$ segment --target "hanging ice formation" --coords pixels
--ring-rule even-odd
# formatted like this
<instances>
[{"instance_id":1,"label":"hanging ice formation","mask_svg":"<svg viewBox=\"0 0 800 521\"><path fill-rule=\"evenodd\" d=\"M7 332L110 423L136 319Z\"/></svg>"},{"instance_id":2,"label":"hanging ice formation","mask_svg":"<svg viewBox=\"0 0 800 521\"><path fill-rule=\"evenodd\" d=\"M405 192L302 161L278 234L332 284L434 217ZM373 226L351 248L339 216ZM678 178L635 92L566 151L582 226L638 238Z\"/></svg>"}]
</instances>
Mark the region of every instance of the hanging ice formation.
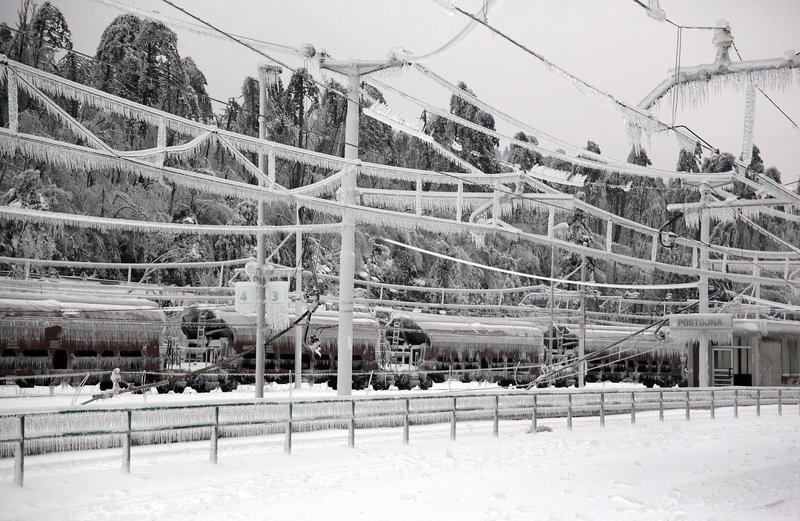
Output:
<instances>
[{"instance_id":1,"label":"hanging ice formation","mask_svg":"<svg viewBox=\"0 0 800 521\"><path fill-rule=\"evenodd\" d=\"M652 18L658 21L663 21L666 19L666 15L663 9L660 7L659 0L648 0L647 9L647 14Z\"/></svg>"},{"instance_id":2,"label":"hanging ice formation","mask_svg":"<svg viewBox=\"0 0 800 521\"><path fill-rule=\"evenodd\" d=\"M784 58L779 58L734 62L730 60L729 49L733 43L729 25L725 20L720 20L712 41L715 46L715 59L713 63L688 67L681 67L679 71L669 70L667 77L637 105L643 109L651 109L657 106L664 97L668 97L671 103L676 94L679 98L679 105L685 108L697 108L705 104L709 98L729 89L739 91L748 89L751 83L763 89L787 90L800 75L800 56L792 51L787 51Z\"/></svg>"},{"instance_id":3,"label":"hanging ice formation","mask_svg":"<svg viewBox=\"0 0 800 521\"><path fill-rule=\"evenodd\" d=\"M417 105L430 113L448 120L480 133L508 141L520 147L557 158L577 166L601 170L611 173L622 173L633 176L666 179L680 179L688 185L698 185L703 182L708 182L709 179L702 180L695 174L689 174L646 167L618 161L580 149L578 153L589 156L596 160L585 159L566 155L563 151L555 151L544 148L531 142L521 141L504 135L453 114L448 111L422 101L378 80L373 80L374 84L386 91L391 92ZM453 93L472 103L476 98L469 96L460 89L453 87ZM482 103L476 103L476 106L489 108L490 113L494 116L500 112ZM638 135L641 131L641 125L633 123L632 130ZM733 172L728 172L714 175L719 179L729 176ZM717 186L717 181L711 181ZM721 184L727 184L729 180Z\"/></svg>"},{"instance_id":4,"label":"hanging ice formation","mask_svg":"<svg viewBox=\"0 0 800 521\"><path fill-rule=\"evenodd\" d=\"M346 209L342 204L312 196L311 193L330 193L341 181L341 172L357 167L358 175L394 180L414 181L419 185L427 182L458 187L463 194L463 184L476 183L495 190L497 182L506 184L524 182L547 194L552 194L555 190L527 174L516 172L497 174L470 173L453 175L344 159L227 131L135 103L6 59L1 57L0 72L16 92L18 78L29 83L28 93L42 103L74 131L92 137L82 124L58 110L50 96L59 96L151 125L159 130L160 137L154 149L117 152L98 140L92 148L18 132L11 121L8 129L0 129L0 151L7 154L17 153L56 165L72 168L105 169L137 174L158 181L167 180L190 188L232 197L275 204L311 203L322 214L340 218ZM259 153L339 172L314 185L293 191L278 186L266 188L195 172L160 165L162 155L191 153L199 144L212 139L226 147L249 172L253 170L253 164L243 157L244 152ZM492 193L492 219L485 224L465 223L459 219L432 217L423 213L428 202L436 200L419 191L414 194L416 215L360 205L347 206L358 224L369 224L407 230L425 229L432 232L451 233L501 234L538 243L548 243L545 237L508 227L500 218L515 205L537 205L536 201L523 198L508 205L507 198ZM30 211L14 213L15 209L4 207L0 213L11 219L104 229L161 229L175 233L209 233L224 234L257 233L261 229L249 227L246 232L234 227L217 227L121 220ZM731 174L689 174L651 169L630 165L624 171L637 175L675 179L718 186L731 183ZM684 274L694 273L689 268L630 258L611 252L607 256L623 264L654 268ZM572 163L608 171L623 171L615 164L601 163L557 154ZM187 142L167 148L164 137L168 128L188 138ZM490 130L446 113L460 124L486 132ZM464 197L455 196L457 214L463 211ZM337 225L332 224L318 231L333 231ZM519 142L520 146L531 147L531 143ZM572 246L564 245L564 250L573 250ZM270 227L264 233L278 231ZM8 114L14 114L14 103ZM389 197L375 194L385 200ZM283 231L296 231L293 227Z\"/></svg>"},{"instance_id":5,"label":"hanging ice formation","mask_svg":"<svg viewBox=\"0 0 800 521\"><path fill-rule=\"evenodd\" d=\"M742 162L746 167L749 166L752 159L753 147L753 136L755 113L755 85L750 76L748 74L747 81L744 120L742 158Z\"/></svg>"}]
</instances>

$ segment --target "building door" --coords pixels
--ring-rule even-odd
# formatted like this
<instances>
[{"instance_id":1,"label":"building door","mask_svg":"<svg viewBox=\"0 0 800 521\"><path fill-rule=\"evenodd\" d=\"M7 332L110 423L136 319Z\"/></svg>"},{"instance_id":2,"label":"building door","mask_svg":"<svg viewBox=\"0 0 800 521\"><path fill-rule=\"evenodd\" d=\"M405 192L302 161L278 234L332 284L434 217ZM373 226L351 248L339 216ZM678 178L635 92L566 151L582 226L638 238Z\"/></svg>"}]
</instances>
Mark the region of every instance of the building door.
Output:
<instances>
[{"instance_id":1,"label":"building door","mask_svg":"<svg viewBox=\"0 0 800 521\"><path fill-rule=\"evenodd\" d=\"M750 359L751 355L751 349L747 346L740 346L735 348L734 353L734 377L733 384L736 386L752 386L753 384Z\"/></svg>"},{"instance_id":2,"label":"building door","mask_svg":"<svg viewBox=\"0 0 800 521\"><path fill-rule=\"evenodd\" d=\"M65 350L59 349L54 352L53 357L53 369L68 369L68 356Z\"/></svg>"},{"instance_id":3,"label":"building door","mask_svg":"<svg viewBox=\"0 0 800 521\"><path fill-rule=\"evenodd\" d=\"M726 386L733 386L734 365L733 348L728 347L724 348L715 347L713 350L713 387Z\"/></svg>"}]
</instances>

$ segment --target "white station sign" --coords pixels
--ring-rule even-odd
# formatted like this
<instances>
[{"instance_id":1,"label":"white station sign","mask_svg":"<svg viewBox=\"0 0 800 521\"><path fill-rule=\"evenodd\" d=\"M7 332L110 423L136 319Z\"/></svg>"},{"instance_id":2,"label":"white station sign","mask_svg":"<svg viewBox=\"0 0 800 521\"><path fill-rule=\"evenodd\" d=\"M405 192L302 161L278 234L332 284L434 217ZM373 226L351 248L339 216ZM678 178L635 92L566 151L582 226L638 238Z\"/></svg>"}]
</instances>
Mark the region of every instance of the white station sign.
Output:
<instances>
[{"instance_id":1,"label":"white station sign","mask_svg":"<svg viewBox=\"0 0 800 521\"><path fill-rule=\"evenodd\" d=\"M724 314L704 313L702 314L683 314L671 315L669 318L669 327L671 331L702 330L726 330L730 331L733 327L733 314Z\"/></svg>"}]
</instances>

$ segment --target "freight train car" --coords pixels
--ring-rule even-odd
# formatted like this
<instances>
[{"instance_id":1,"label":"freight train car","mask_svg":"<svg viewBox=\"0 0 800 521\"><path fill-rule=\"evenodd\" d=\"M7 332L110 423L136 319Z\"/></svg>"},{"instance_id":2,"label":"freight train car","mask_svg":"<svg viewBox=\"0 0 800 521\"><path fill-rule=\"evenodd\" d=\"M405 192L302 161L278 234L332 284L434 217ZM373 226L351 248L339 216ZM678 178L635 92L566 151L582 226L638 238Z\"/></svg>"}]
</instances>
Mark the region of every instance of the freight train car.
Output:
<instances>
[{"instance_id":1,"label":"freight train car","mask_svg":"<svg viewBox=\"0 0 800 521\"><path fill-rule=\"evenodd\" d=\"M205 345L218 345L225 353L238 354L253 349L256 342L255 316L243 315L228 311L214 311L203 314L186 314L183 328L188 338L206 336ZM327 381L335 386L335 381L331 381L337 371L338 312L319 309L312 314L309 323L302 322L305 347L302 353L302 372L318 382ZM376 353L381 337L381 327L373 315L355 312L353 320L353 373L366 373L377 370ZM282 382L288 379L295 366L295 336L292 331L278 338L266 346L265 353L267 378ZM231 368L231 372L255 373L255 351L246 354ZM239 379L249 382L253 377L245 377ZM295 316L290 312L289 320L294 322ZM268 328L265 334L269 335L275 332ZM199 322L190 322L197 315ZM364 378L357 378L358 383Z\"/></svg>"},{"instance_id":2,"label":"freight train car","mask_svg":"<svg viewBox=\"0 0 800 521\"><path fill-rule=\"evenodd\" d=\"M66 380L76 373L99 371L104 372L119 368L124 372L139 371L157 371L161 369L159 346L165 321L164 313L156 308L156 304L148 301L129 301L125 303L102 301L89 303L54 300L33 295L26 298L0 298L0 376L17 376L19 385L33 385L35 375L65 375ZM93 376L86 383L96 383L99 377Z\"/></svg>"},{"instance_id":3,"label":"freight train car","mask_svg":"<svg viewBox=\"0 0 800 521\"><path fill-rule=\"evenodd\" d=\"M656 332L652 329L636 335L642 326L632 324L598 325L592 324L585 327L585 349L587 357L586 382L606 381L615 382L640 382L650 386L671 387L677 385L685 385L685 357L680 356L685 352L684 346L673 341L665 329ZM577 343L580 330L579 326L569 326L567 330Z\"/></svg>"},{"instance_id":4,"label":"freight train car","mask_svg":"<svg viewBox=\"0 0 800 521\"><path fill-rule=\"evenodd\" d=\"M543 332L538 320L522 317L475 317L414 312L402 312L392 315L386 329L386 346L389 356L382 358L390 363L398 361L404 367L428 372L433 378L454 372L461 378L466 380L477 379L528 382L539 374L544 353Z\"/></svg>"}]
</instances>

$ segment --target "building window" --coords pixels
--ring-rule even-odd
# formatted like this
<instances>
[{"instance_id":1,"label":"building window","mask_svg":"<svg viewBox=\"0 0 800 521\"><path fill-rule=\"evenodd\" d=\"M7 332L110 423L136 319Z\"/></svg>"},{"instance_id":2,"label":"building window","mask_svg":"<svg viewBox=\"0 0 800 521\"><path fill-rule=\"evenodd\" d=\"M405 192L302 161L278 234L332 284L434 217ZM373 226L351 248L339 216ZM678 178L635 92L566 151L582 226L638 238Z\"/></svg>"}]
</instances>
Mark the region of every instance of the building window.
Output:
<instances>
[{"instance_id":1,"label":"building window","mask_svg":"<svg viewBox=\"0 0 800 521\"><path fill-rule=\"evenodd\" d=\"M800 374L800 347L796 338L790 338L782 345L782 374Z\"/></svg>"}]
</instances>

